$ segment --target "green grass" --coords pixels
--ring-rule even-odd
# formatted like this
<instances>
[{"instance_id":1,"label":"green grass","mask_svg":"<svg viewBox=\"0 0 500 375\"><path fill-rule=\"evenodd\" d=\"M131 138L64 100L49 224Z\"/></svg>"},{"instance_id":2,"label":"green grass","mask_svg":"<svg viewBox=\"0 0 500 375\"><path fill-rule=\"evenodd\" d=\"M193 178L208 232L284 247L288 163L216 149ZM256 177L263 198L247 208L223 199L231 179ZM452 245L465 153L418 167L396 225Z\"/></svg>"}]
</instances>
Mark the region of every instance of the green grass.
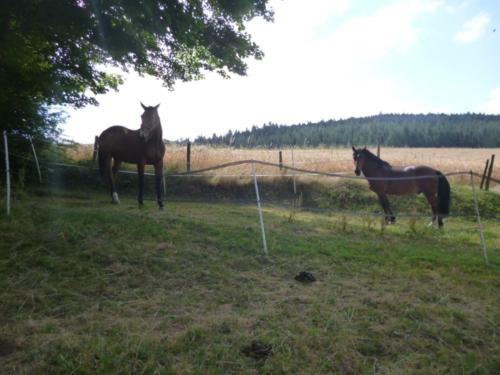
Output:
<instances>
[{"instance_id":1,"label":"green grass","mask_svg":"<svg viewBox=\"0 0 500 375\"><path fill-rule=\"evenodd\" d=\"M305 212L264 205L264 212L270 255L263 256L257 210L254 205L170 202L161 213L152 201L140 210L133 199L125 197L121 206L112 206L104 195L77 194L61 196L53 192L42 196L18 195L10 218L0 217L0 374L20 374L198 373L203 374L254 373L274 374L365 373L463 373L486 374L500 373L500 229L494 218L483 221L491 266L484 266L476 223L470 218L449 217L442 231L427 226L428 219L400 218L395 226L383 226L368 208L365 215L355 216L324 212ZM254 340L260 340L273 345L273 355L264 361L243 356L240 349ZM306 286L293 279L301 270L311 271L319 281ZM481 193L481 204L493 213L500 211L494 196ZM458 188L454 202L466 202L470 197L465 189Z\"/></svg>"}]
</instances>

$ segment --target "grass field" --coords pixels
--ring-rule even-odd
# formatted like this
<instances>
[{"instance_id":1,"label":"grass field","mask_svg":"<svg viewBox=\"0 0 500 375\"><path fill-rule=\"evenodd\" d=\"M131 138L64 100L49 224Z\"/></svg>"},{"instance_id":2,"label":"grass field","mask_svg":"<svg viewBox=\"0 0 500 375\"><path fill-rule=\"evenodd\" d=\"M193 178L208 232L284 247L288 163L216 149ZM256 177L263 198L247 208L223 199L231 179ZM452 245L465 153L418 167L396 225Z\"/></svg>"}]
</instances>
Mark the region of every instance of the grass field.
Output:
<instances>
[{"instance_id":1,"label":"grass field","mask_svg":"<svg viewBox=\"0 0 500 375\"><path fill-rule=\"evenodd\" d=\"M484 266L475 217L450 217L441 231L427 225L428 219L401 217L395 226L385 226L373 215L354 216L324 212L317 213L263 205L270 255L263 257L257 212L254 205L168 202L165 212L159 212L151 201L140 210L132 197L125 196L121 206L112 206L104 194L66 192L63 196L51 189L38 195L17 194L11 217L0 216L0 374L107 374L111 373L218 374L286 374L433 373L500 374L500 242L498 194L480 192L480 204L492 217L483 221L491 266ZM255 359L242 354L242 348L257 339L272 346L273 354L266 359ZM472 201L465 188L454 191L456 212L469 213L464 207ZM293 278L301 270L311 271L318 281L304 285Z\"/></svg>"}]
</instances>

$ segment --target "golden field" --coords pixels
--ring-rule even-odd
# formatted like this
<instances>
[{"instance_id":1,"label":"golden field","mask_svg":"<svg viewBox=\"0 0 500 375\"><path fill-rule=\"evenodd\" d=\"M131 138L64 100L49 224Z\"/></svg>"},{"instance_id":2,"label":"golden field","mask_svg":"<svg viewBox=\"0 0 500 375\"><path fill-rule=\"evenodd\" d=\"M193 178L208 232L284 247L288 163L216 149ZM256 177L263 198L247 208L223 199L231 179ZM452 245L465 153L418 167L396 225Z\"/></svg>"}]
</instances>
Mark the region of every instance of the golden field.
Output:
<instances>
[{"instance_id":1,"label":"golden field","mask_svg":"<svg viewBox=\"0 0 500 375\"><path fill-rule=\"evenodd\" d=\"M381 158L395 166L420 165L428 165L445 173L471 170L478 173L483 173L486 159L495 153L497 158L492 175L500 180L500 148L397 148L381 147ZM282 149L284 164L317 171L353 173L354 167L352 159L352 150L348 148L292 149ZM191 145L191 169L196 170L234 161L252 159L270 162L278 163L278 149L245 149L225 148ZM186 146L168 145L165 157L166 168L169 170L186 171ZM68 149L67 153L70 158L76 161L92 158L93 145L82 145ZM241 165L212 172L219 174L247 174L250 170L250 165ZM258 166L258 172L266 174L281 174L275 167ZM371 151L376 153L376 148L372 146Z\"/></svg>"}]
</instances>

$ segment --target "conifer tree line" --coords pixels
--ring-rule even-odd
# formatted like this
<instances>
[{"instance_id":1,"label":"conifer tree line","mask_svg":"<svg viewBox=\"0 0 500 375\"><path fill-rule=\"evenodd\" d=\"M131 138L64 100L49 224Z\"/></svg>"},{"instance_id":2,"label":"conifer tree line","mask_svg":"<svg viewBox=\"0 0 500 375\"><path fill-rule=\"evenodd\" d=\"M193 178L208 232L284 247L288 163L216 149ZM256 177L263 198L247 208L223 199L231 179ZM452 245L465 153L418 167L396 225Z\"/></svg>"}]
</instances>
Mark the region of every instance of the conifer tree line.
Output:
<instances>
[{"instance_id":1,"label":"conifer tree line","mask_svg":"<svg viewBox=\"0 0 500 375\"><path fill-rule=\"evenodd\" d=\"M244 131L229 131L224 135L214 135L210 137L198 136L194 143L201 144L208 144L216 146L230 146L238 148L247 148L264 147L276 148L289 146L308 147L362 145L373 145L380 141L384 146L405 147L500 147L500 115L490 115L468 113L464 114L381 114L368 117L321 121L314 123L287 125L269 123L259 127L255 126Z\"/></svg>"}]
</instances>

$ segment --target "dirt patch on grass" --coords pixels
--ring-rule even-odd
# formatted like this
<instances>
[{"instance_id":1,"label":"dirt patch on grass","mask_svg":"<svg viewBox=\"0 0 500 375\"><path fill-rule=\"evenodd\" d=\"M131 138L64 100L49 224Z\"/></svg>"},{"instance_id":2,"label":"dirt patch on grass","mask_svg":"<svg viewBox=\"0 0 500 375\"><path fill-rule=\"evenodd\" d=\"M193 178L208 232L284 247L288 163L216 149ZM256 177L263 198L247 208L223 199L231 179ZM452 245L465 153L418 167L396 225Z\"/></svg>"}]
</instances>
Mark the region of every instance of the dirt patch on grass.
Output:
<instances>
[{"instance_id":1,"label":"dirt patch on grass","mask_svg":"<svg viewBox=\"0 0 500 375\"><path fill-rule=\"evenodd\" d=\"M10 338L6 337L0 337L0 357L4 357L9 355L15 352L16 350L16 345L14 340Z\"/></svg>"}]
</instances>

